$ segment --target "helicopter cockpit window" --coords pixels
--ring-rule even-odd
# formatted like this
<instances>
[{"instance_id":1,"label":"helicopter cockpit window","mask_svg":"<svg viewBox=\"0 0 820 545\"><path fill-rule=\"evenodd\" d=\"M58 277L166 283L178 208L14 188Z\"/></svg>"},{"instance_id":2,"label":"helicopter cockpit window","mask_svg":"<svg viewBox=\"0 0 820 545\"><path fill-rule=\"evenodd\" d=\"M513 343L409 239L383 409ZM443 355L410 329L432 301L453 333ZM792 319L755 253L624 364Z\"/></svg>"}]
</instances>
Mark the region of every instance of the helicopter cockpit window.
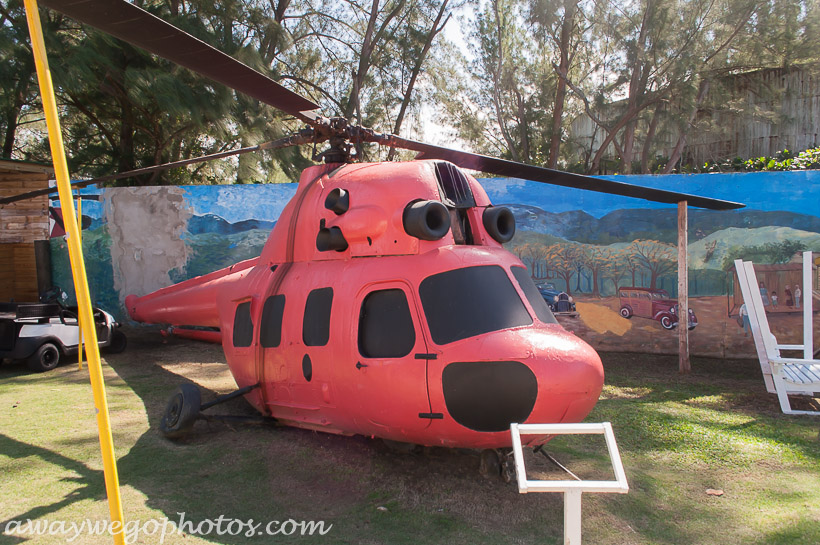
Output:
<instances>
[{"instance_id":1,"label":"helicopter cockpit window","mask_svg":"<svg viewBox=\"0 0 820 545\"><path fill-rule=\"evenodd\" d=\"M323 346L327 344L329 340L330 320L333 295L333 289L329 287L312 290L309 294L306 303L303 324L303 341L306 346Z\"/></svg>"},{"instance_id":2,"label":"helicopter cockpit window","mask_svg":"<svg viewBox=\"0 0 820 545\"><path fill-rule=\"evenodd\" d=\"M262 315L260 326L260 343L264 348L278 347L281 342L282 325L285 301L285 294L279 294L267 298L264 305Z\"/></svg>"},{"instance_id":3,"label":"helicopter cockpit window","mask_svg":"<svg viewBox=\"0 0 820 545\"><path fill-rule=\"evenodd\" d=\"M253 324L250 311L251 302L247 301L239 304L236 309L233 330L233 343L234 347L247 347L251 346L253 337Z\"/></svg>"},{"instance_id":4,"label":"helicopter cockpit window","mask_svg":"<svg viewBox=\"0 0 820 545\"><path fill-rule=\"evenodd\" d=\"M416 338L414 326L408 302L405 294L401 289L378 290L368 294L364 300L360 311L358 340L359 350L362 356L368 358L400 358L409 354L415 345Z\"/></svg>"},{"instance_id":5,"label":"helicopter cockpit window","mask_svg":"<svg viewBox=\"0 0 820 545\"><path fill-rule=\"evenodd\" d=\"M495 265L462 268L433 275L423 280L419 287L419 291L424 311L433 341L438 345L442 345L488 332L532 324L532 319L504 269Z\"/></svg>"},{"instance_id":6,"label":"helicopter cockpit window","mask_svg":"<svg viewBox=\"0 0 820 545\"><path fill-rule=\"evenodd\" d=\"M536 314L539 320L544 323L558 323L535 284L527 269L523 267L512 267L511 270L518 283Z\"/></svg>"}]
</instances>

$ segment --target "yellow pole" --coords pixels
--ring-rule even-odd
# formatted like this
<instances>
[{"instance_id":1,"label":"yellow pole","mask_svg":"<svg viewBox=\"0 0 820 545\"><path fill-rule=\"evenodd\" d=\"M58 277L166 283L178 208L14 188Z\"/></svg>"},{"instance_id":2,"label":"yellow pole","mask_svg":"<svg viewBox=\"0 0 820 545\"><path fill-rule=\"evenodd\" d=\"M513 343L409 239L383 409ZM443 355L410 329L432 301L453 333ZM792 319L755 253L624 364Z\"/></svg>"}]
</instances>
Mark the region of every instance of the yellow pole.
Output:
<instances>
[{"instance_id":1,"label":"yellow pole","mask_svg":"<svg viewBox=\"0 0 820 545\"><path fill-rule=\"evenodd\" d=\"M94 324L92 310L89 302L90 296L83 257L79 243L79 234L56 104L36 0L24 0L41 97L47 124L59 195L67 234L70 259L78 302L80 319L86 324ZM124 545L123 513L107 403L95 328L89 327L87 333L87 357L97 419L106 487L115 545Z\"/></svg>"},{"instance_id":2,"label":"yellow pole","mask_svg":"<svg viewBox=\"0 0 820 545\"><path fill-rule=\"evenodd\" d=\"M82 198L80 192L80 187L77 190L77 218L79 231L78 242L80 249L81 254L82 252ZM78 314L78 367L81 371L83 367L83 323Z\"/></svg>"}]
</instances>

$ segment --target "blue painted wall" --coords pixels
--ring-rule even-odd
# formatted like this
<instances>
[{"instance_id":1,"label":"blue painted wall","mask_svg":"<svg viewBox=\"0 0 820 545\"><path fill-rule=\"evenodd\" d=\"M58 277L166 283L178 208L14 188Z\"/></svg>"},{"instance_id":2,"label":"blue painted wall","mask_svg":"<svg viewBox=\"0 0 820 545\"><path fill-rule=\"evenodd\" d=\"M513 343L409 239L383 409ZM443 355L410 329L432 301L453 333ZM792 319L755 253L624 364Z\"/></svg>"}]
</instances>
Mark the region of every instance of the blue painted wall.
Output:
<instances>
[{"instance_id":1,"label":"blue painted wall","mask_svg":"<svg viewBox=\"0 0 820 545\"><path fill-rule=\"evenodd\" d=\"M603 348L628 349L636 342L644 343L647 350L672 351L673 336L650 320L620 323L603 310L619 311L616 286L650 286L676 293L675 253L677 207L633 199L512 179L482 179L482 183L495 205L508 205L516 215L518 233L508 247L528 265L536 281L549 282L572 295L588 313L607 317L601 324L588 315L564 324ZM704 342L703 351L751 353L749 342L737 338L745 332L732 321L731 273L726 271L733 257L743 257L761 263L777 263L789 259L796 250L807 249L820 252L820 171L650 176L604 176L612 180L747 203L746 209L724 212L690 209L690 291L696 311L703 309L699 332L711 328L720 334ZM295 194L295 184L237 186L188 186L171 190L179 197L179 253L153 285L159 286L197 276L257 255L286 203ZM141 283L150 272L151 248L135 252L120 239L123 235L106 223L118 205L122 214L125 200L115 198L124 188L102 189L86 188L82 193L95 200L84 200L83 213L85 217L84 244L93 297L99 305L124 318L122 289L136 272L127 267L128 259L141 259L148 268L140 269ZM165 225L149 214L155 208L169 208L166 200L153 207L149 188L145 188L147 204L138 210L127 210L130 221L145 214L138 238L161 240L170 236ZM64 237L52 238L53 275L55 283L73 295ZM789 332L800 330L784 312L782 328ZM561 254L573 251L572 263L561 262ZM642 263L635 258L636 252L650 254Z\"/></svg>"}]
</instances>

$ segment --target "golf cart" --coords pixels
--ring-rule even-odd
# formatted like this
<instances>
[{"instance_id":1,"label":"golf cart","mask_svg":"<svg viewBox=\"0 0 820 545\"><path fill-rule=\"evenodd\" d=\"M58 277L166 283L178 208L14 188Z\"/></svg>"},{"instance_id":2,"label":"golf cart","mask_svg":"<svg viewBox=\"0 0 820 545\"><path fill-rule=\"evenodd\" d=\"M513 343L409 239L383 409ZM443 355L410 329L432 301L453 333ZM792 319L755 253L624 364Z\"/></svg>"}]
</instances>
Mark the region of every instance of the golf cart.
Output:
<instances>
[{"instance_id":1,"label":"golf cart","mask_svg":"<svg viewBox=\"0 0 820 545\"><path fill-rule=\"evenodd\" d=\"M0 360L25 361L32 371L43 372L56 368L62 357L78 353L79 337L78 307L68 307L63 304L66 295L58 290L51 289L41 299L42 303L0 303ZM112 315L98 308L92 308L99 347L109 353L120 353L126 348L127 339Z\"/></svg>"}]
</instances>

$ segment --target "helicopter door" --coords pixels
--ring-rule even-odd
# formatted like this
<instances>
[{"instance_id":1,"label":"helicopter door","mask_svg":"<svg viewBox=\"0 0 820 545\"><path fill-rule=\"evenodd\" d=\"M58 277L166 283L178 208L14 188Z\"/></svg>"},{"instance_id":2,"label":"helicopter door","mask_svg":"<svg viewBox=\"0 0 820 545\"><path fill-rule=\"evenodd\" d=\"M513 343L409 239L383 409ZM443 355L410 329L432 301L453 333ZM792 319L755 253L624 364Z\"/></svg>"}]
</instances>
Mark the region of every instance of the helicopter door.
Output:
<instances>
[{"instance_id":1,"label":"helicopter door","mask_svg":"<svg viewBox=\"0 0 820 545\"><path fill-rule=\"evenodd\" d=\"M359 310L356 328L357 341L351 368L355 378L354 383L360 407L360 425L372 429L374 425L392 433L424 429L430 425L430 419L419 416L430 412L426 374L427 343L420 326L418 310L408 285L401 282L391 282L369 286L358 295L356 306Z\"/></svg>"}]
</instances>

